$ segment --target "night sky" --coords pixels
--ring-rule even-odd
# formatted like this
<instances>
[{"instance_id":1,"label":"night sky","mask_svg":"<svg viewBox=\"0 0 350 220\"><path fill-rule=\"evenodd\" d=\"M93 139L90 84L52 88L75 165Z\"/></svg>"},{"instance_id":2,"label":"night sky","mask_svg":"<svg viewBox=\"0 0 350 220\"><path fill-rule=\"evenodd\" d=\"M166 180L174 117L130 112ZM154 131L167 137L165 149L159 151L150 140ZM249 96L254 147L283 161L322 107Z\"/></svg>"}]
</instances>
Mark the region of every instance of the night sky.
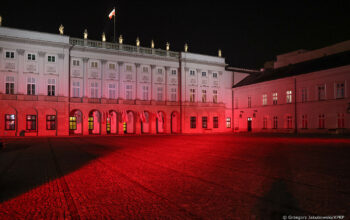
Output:
<instances>
[{"instance_id":1,"label":"night sky","mask_svg":"<svg viewBox=\"0 0 350 220\"><path fill-rule=\"evenodd\" d=\"M138 35L141 41L141 46L150 47L150 40L154 39L156 48L165 48L165 43L169 41L171 50L182 51L184 43L188 43L190 52L212 55L217 55L217 49L221 48L226 61L230 66L246 68L261 68L265 61L272 60L276 55L299 49L314 49L350 39L350 1L331 1L327 4L320 1L283 1L264 3L260 1L179 1L159 1L151 0L145 1L123 0L113 1L109 0L95 1L14 1L2 0L0 4L0 13L3 17L3 26L53 33L58 33L58 26L62 23L65 28L65 35L82 38L84 29L88 29L90 39L101 40L101 32L106 32L108 41L112 41L113 31L113 21L109 20L107 16L115 4L117 13L117 35L122 34L126 44L135 45L135 40Z\"/></svg>"}]
</instances>

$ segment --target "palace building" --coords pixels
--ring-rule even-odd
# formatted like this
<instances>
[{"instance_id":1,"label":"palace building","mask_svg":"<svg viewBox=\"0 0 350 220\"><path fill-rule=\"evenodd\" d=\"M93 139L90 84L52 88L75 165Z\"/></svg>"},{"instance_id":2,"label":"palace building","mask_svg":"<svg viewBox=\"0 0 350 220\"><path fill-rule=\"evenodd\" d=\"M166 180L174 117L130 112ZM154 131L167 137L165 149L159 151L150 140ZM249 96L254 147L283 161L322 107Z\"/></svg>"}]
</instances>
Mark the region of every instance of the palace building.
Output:
<instances>
[{"instance_id":1,"label":"palace building","mask_svg":"<svg viewBox=\"0 0 350 220\"><path fill-rule=\"evenodd\" d=\"M187 44L184 52L170 52L170 45L166 44L166 50L155 49L153 41L150 48L142 47L138 38L135 46L123 44L123 38L119 37L119 43L106 43L104 34L101 41L90 40L86 30L83 39L73 38L63 34L63 28L61 25L59 34L42 33L5 27L0 27L0 136L50 136L83 135L180 133L202 133L231 132L233 115L232 102L232 88L235 72L226 69L225 59L220 56L211 56L189 53Z\"/></svg>"}]
</instances>

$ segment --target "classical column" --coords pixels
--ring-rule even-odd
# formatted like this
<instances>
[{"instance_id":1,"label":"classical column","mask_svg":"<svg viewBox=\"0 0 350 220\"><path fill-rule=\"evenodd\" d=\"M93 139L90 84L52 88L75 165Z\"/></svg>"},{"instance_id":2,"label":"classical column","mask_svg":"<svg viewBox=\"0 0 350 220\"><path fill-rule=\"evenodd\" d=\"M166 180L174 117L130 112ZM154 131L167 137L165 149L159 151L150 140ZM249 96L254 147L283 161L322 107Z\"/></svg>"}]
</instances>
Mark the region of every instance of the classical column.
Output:
<instances>
[{"instance_id":1,"label":"classical column","mask_svg":"<svg viewBox=\"0 0 350 220\"><path fill-rule=\"evenodd\" d=\"M136 82L135 83L136 87L135 85L135 98L137 101L139 97L138 90L138 75L140 72L140 65L139 63L135 63L135 75L136 73L135 80Z\"/></svg>"},{"instance_id":2,"label":"classical column","mask_svg":"<svg viewBox=\"0 0 350 220\"><path fill-rule=\"evenodd\" d=\"M121 79L122 71L122 67L124 63L125 62L119 61L118 62L118 75L119 73L118 78L118 99L121 99L122 98L121 93Z\"/></svg>"},{"instance_id":3,"label":"classical column","mask_svg":"<svg viewBox=\"0 0 350 220\"><path fill-rule=\"evenodd\" d=\"M106 98L107 98L106 93L106 91L104 91L105 86L104 85L104 75L106 70L106 66L107 60L101 60L101 76L100 80L101 84L101 91L100 89L101 93L100 92L101 96L101 99Z\"/></svg>"},{"instance_id":4,"label":"classical column","mask_svg":"<svg viewBox=\"0 0 350 220\"><path fill-rule=\"evenodd\" d=\"M17 74L18 72L17 79L17 88L18 94L26 94L26 86L27 82L25 77L23 77L24 63L24 54L25 50L21 49L17 49L16 51L18 55L17 64ZM20 80L23 80L21 84Z\"/></svg>"},{"instance_id":5,"label":"classical column","mask_svg":"<svg viewBox=\"0 0 350 220\"><path fill-rule=\"evenodd\" d=\"M151 89L151 94L150 99L152 103L153 100L153 82L154 84L153 80L153 76L156 66L157 65L151 65L151 86L150 91Z\"/></svg>"},{"instance_id":6,"label":"classical column","mask_svg":"<svg viewBox=\"0 0 350 220\"><path fill-rule=\"evenodd\" d=\"M87 98L88 96L88 84L87 86L88 80L88 64L89 58L83 58L83 79L82 92L82 96L83 98Z\"/></svg>"},{"instance_id":7,"label":"classical column","mask_svg":"<svg viewBox=\"0 0 350 220\"><path fill-rule=\"evenodd\" d=\"M100 79L101 87L100 85L101 96L101 100L107 97L104 97L105 92L104 91L105 86L104 85L104 74L106 67L107 60L101 60L101 64L100 73L101 74ZM101 135L105 135L107 134L107 130L106 123L107 121L106 109L101 109ZM108 112L110 110L108 109L107 109Z\"/></svg>"},{"instance_id":8,"label":"classical column","mask_svg":"<svg viewBox=\"0 0 350 220\"><path fill-rule=\"evenodd\" d=\"M165 68L165 79L164 77L165 83L165 93L164 91L165 98L165 102L169 101L168 100L168 74L170 74L170 68L171 67L167 66Z\"/></svg>"},{"instance_id":9,"label":"classical column","mask_svg":"<svg viewBox=\"0 0 350 220\"><path fill-rule=\"evenodd\" d=\"M65 54L62 53L58 54L58 63L57 68L58 80L56 83L56 87L58 90L57 92L56 90L56 95L59 96L65 96L65 91L69 91L68 86L68 84L62 82L68 82L69 80L64 78L68 75L64 74L64 60ZM68 93L67 96L68 98Z\"/></svg>"}]
</instances>

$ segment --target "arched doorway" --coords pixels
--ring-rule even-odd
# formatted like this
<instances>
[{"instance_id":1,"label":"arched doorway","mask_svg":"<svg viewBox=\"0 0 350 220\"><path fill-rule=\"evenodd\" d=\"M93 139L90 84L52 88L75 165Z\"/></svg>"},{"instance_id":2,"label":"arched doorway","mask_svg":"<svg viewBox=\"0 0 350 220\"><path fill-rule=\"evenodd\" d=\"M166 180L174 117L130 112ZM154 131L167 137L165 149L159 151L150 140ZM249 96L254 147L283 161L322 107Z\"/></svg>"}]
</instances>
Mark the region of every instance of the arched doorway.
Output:
<instances>
[{"instance_id":1,"label":"arched doorway","mask_svg":"<svg viewBox=\"0 0 350 220\"><path fill-rule=\"evenodd\" d=\"M83 121L83 115L81 111L79 110L73 110L70 112L69 119L69 134L72 135L82 135Z\"/></svg>"},{"instance_id":2,"label":"arched doorway","mask_svg":"<svg viewBox=\"0 0 350 220\"><path fill-rule=\"evenodd\" d=\"M96 110L91 110L89 114L88 123L89 134L100 134L101 126L101 116L100 112Z\"/></svg>"},{"instance_id":3,"label":"arched doorway","mask_svg":"<svg viewBox=\"0 0 350 220\"><path fill-rule=\"evenodd\" d=\"M159 111L158 113L157 111L156 120L157 133L164 133L164 129L165 131L164 127L165 117L163 112Z\"/></svg>"},{"instance_id":4,"label":"arched doorway","mask_svg":"<svg viewBox=\"0 0 350 220\"><path fill-rule=\"evenodd\" d=\"M171 132L174 133L179 133L179 114L176 112L172 112L171 117Z\"/></svg>"},{"instance_id":5,"label":"arched doorway","mask_svg":"<svg viewBox=\"0 0 350 220\"><path fill-rule=\"evenodd\" d=\"M106 123L106 126L107 134L117 134L118 132L118 115L116 111L111 110L108 115Z\"/></svg>"},{"instance_id":6,"label":"arched doorway","mask_svg":"<svg viewBox=\"0 0 350 220\"><path fill-rule=\"evenodd\" d=\"M125 111L122 113L123 129L124 133L127 134L131 134L135 133L135 124L134 113L131 111Z\"/></svg>"},{"instance_id":7,"label":"arched doorway","mask_svg":"<svg viewBox=\"0 0 350 220\"><path fill-rule=\"evenodd\" d=\"M141 132L144 133L149 133L150 131L150 116L149 112L145 111L144 111L140 113L141 127Z\"/></svg>"}]
</instances>

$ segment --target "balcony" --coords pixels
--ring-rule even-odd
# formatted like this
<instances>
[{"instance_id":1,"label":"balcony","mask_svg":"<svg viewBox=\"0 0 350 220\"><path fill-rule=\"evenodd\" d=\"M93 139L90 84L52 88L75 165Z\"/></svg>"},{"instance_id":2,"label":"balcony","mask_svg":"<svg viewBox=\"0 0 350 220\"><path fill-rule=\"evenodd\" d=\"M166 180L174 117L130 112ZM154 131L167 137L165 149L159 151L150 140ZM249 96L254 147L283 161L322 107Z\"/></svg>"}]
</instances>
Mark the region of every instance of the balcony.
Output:
<instances>
[{"instance_id":1,"label":"balcony","mask_svg":"<svg viewBox=\"0 0 350 220\"><path fill-rule=\"evenodd\" d=\"M70 38L70 44L74 46L79 46L97 48L102 48L106 49L119 51L132 53L146 55L150 55L166 57L173 58L179 58L179 54L178 52L162 50L163 49L155 49L143 47L139 47L131 45L122 44L106 42L91 40L87 39L87 40L76 38Z\"/></svg>"}]
</instances>

